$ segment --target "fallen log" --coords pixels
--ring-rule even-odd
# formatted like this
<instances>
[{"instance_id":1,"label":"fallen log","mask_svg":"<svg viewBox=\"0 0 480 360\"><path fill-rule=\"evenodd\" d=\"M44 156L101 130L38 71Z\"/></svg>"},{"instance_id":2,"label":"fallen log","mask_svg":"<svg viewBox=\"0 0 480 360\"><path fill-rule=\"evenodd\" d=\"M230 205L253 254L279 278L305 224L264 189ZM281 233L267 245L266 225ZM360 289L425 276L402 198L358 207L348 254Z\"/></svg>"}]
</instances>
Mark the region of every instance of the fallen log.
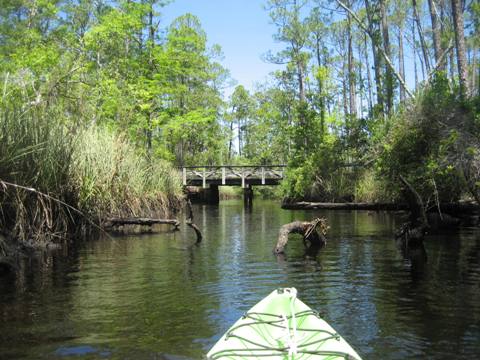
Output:
<instances>
[{"instance_id":1,"label":"fallen log","mask_svg":"<svg viewBox=\"0 0 480 360\"><path fill-rule=\"evenodd\" d=\"M298 210L296 209L307 210L315 210L319 209L332 210L369 210L373 211L388 210L392 211L407 210L409 205L405 204L385 203L335 203L313 202L309 202L302 201L298 202L286 202L282 203L282 208L285 209Z\"/></svg>"},{"instance_id":2,"label":"fallen log","mask_svg":"<svg viewBox=\"0 0 480 360\"><path fill-rule=\"evenodd\" d=\"M325 219L321 218L317 218L309 222L307 221L295 221L284 225L280 228L277 242L273 252L276 254L280 254L284 252L284 249L288 241L289 234L302 234L305 245L308 241L311 245L318 246L322 246L326 244L326 239L325 237L328 227ZM319 224L320 226L320 234L316 229Z\"/></svg>"},{"instance_id":3,"label":"fallen log","mask_svg":"<svg viewBox=\"0 0 480 360\"><path fill-rule=\"evenodd\" d=\"M157 224L166 224L174 226L174 230L178 230L180 223L177 219L167 219L145 218L109 218L104 220L103 227L108 229L116 226L129 225L138 225L151 226Z\"/></svg>"}]
</instances>

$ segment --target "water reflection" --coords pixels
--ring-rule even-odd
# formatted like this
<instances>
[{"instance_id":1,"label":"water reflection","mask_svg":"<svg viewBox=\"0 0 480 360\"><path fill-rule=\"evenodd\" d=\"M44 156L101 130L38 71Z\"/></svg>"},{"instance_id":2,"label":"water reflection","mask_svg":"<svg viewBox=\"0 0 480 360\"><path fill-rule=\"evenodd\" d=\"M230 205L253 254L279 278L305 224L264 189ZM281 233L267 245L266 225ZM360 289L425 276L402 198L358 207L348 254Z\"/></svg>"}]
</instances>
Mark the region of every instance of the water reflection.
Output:
<instances>
[{"instance_id":1,"label":"water reflection","mask_svg":"<svg viewBox=\"0 0 480 360\"><path fill-rule=\"evenodd\" d=\"M227 201L217 207L194 205L195 222L205 235L202 243L195 245L195 233L183 225L179 233L153 234L92 241L59 256L50 256L30 261L30 270L11 280L0 279L0 358L17 359L82 359L99 358L101 352L106 358L163 359L199 359L235 320L255 303L277 287L296 286L303 300L322 314L366 358L398 359L441 358L469 359L480 353L480 242L478 230L466 230L459 234L449 234L427 237L422 248L409 249L407 254L399 251L393 239L397 219L389 213L284 211L275 203L255 200L251 213L243 208L243 202ZM330 226L327 245L322 249L306 248L300 238L291 239L287 245L285 258L272 255L280 225L297 220L309 220L319 216L325 216Z\"/></svg>"},{"instance_id":2,"label":"water reflection","mask_svg":"<svg viewBox=\"0 0 480 360\"><path fill-rule=\"evenodd\" d=\"M308 243L305 247L302 261L301 262L304 266L306 271L320 271L322 267L318 258L319 252L325 246L320 244L312 244ZM277 264L284 265L288 260L288 253L285 252L281 253L277 253L272 251L277 260ZM302 241L302 239L298 236L293 235L292 237L298 238L291 241ZM294 261L299 259L293 257Z\"/></svg>"}]
</instances>

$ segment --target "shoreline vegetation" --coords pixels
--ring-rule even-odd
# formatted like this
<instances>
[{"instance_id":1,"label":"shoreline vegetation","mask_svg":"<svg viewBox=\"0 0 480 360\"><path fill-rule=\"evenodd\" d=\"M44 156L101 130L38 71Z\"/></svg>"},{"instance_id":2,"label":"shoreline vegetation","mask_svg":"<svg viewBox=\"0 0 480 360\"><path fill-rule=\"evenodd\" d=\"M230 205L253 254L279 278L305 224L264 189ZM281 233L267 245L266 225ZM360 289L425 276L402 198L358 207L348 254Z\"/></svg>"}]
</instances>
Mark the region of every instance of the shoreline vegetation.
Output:
<instances>
[{"instance_id":1,"label":"shoreline vegetation","mask_svg":"<svg viewBox=\"0 0 480 360\"><path fill-rule=\"evenodd\" d=\"M26 99L21 99L21 90L5 83L4 94L0 103L0 261L14 257L23 252L62 245L70 242L76 237L101 231L103 220L109 217L160 216L167 217L178 209L183 196L179 172L169 163L161 160L149 161L145 155L141 154L123 134L94 124L80 126L67 122L57 104L47 100L32 104Z\"/></svg>"},{"instance_id":2,"label":"shoreline vegetation","mask_svg":"<svg viewBox=\"0 0 480 360\"><path fill-rule=\"evenodd\" d=\"M285 180L276 188L255 188L258 197L285 198L295 202L404 203L421 214L442 204L470 201L480 204L480 70L477 59L480 37L480 7L475 1L462 8L460 0L439 2L440 14L434 12L433 2L406 5L400 2L336 2L337 16L316 1L291 2L279 0L265 0L265 8L274 26L278 52L268 51L265 60L284 65L250 91L239 83L227 100L222 92L235 83L221 61L223 56L220 45L210 45L199 18L187 13L164 25L161 14L165 1L56 2L14 1L0 11L0 258L18 250L65 243L75 236L99 227L106 217L167 216L178 208L184 195L177 167L229 164L287 164ZM239 189L224 189L221 199L238 197ZM422 41L408 41L418 34ZM439 14L441 22L429 22ZM414 71L406 75L406 64ZM389 41L398 38L398 47Z\"/></svg>"}]
</instances>

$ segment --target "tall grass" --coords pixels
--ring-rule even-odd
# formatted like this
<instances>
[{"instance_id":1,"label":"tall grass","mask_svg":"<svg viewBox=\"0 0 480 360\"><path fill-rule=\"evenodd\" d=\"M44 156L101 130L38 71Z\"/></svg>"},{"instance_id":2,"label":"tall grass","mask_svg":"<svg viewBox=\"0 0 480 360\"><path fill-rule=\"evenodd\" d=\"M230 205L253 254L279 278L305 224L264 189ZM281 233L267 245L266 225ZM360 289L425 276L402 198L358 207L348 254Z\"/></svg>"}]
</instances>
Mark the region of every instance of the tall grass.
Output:
<instances>
[{"instance_id":1,"label":"tall grass","mask_svg":"<svg viewBox=\"0 0 480 360\"><path fill-rule=\"evenodd\" d=\"M5 85L0 100L0 234L5 233L23 243L34 245L54 239L64 239L86 223L99 223L102 219L112 216L136 216L165 215L178 204L181 194L180 176L169 164L159 160L150 162L137 153L135 148L125 137L95 126L86 129L74 124L89 123L88 119L75 118L61 105L51 99L43 100L28 94L25 88Z\"/></svg>"},{"instance_id":2,"label":"tall grass","mask_svg":"<svg viewBox=\"0 0 480 360\"><path fill-rule=\"evenodd\" d=\"M106 215L113 216L138 216L154 213L168 216L169 209L175 208L181 193L181 181L178 172L169 164L161 160L149 161L135 152L134 148L125 137L116 135L105 129L95 127L91 127L80 134L75 143L71 171L71 179L78 195L78 207L98 219Z\"/></svg>"},{"instance_id":3,"label":"tall grass","mask_svg":"<svg viewBox=\"0 0 480 360\"><path fill-rule=\"evenodd\" d=\"M378 177L374 169L368 168L363 171L356 182L355 193L355 202L395 202L397 198L396 194L389 189L384 179Z\"/></svg>"},{"instance_id":4,"label":"tall grass","mask_svg":"<svg viewBox=\"0 0 480 360\"><path fill-rule=\"evenodd\" d=\"M0 104L0 182L0 231L8 233L22 241L32 241L36 242L41 238L41 234L59 235L68 231L71 220L68 209L51 199L54 197L61 201L68 202L72 191L69 181L69 169L73 150L72 145L72 138L67 132L65 127L59 125L56 121L59 115L54 107L48 107L45 103L32 104L29 98L15 92L7 93L6 86ZM6 184L15 184L31 188L27 190Z\"/></svg>"}]
</instances>

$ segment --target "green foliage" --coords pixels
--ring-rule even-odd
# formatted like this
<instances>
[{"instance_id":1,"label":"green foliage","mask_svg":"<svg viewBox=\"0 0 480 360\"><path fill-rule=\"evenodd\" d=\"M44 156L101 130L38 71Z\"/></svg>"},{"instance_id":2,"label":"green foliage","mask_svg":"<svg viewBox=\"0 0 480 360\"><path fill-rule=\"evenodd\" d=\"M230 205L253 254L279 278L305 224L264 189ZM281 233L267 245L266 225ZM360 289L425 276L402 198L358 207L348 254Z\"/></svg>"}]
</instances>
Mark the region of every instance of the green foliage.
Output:
<instances>
[{"instance_id":1,"label":"green foliage","mask_svg":"<svg viewBox=\"0 0 480 360\"><path fill-rule=\"evenodd\" d=\"M69 118L65 103L58 98L52 97L47 100L42 97L42 93L30 94L19 79L25 80L23 76L12 75L3 79L4 87L0 105L0 228L21 240L38 242L50 237L58 239L79 229L79 225L87 221L75 208L96 221L112 215L148 215L153 213L166 214L174 207L181 196L180 174L168 164L160 160L151 163L137 153L134 146L123 137L105 129L94 126L86 130L75 124L86 122L73 116ZM52 88L50 82L46 88Z\"/></svg>"},{"instance_id":2,"label":"green foliage","mask_svg":"<svg viewBox=\"0 0 480 360\"><path fill-rule=\"evenodd\" d=\"M462 176L452 154L458 151L456 147L460 139L458 129L462 128L465 124L462 118L456 113L463 108L462 101L457 99L458 89L451 89L446 79L440 74L433 81L430 87L424 90L415 102L395 119L387 140L383 145L382 155L377 163L377 169L380 176L384 176L391 185L392 190L400 197L398 176L403 174L425 200L453 201L458 200L464 190Z\"/></svg>"},{"instance_id":3,"label":"green foliage","mask_svg":"<svg viewBox=\"0 0 480 360\"><path fill-rule=\"evenodd\" d=\"M217 164L222 162L221 156L224 151L225 144L221 141L223 137L217 138L221 131L220 127L216 119L216 114L210 110L199 108L167 120L162 128L162 133L156 148L159 155L172 158L175 151L181 151L177 156L185 164L193 165L198 163L205 164Z\"/></svg>"},{"instance_id":4,"label":"green foliage","mask_svg":"<svg viewBox=\"0 0 480 360\"><path fill-rule=\"evenodd\" d=\"M355 101L367 99L366 83L373 87L373 81L364 73L363 58L373 64L379 92L385 98L386 73L383 60L369 57L371 42L344 18L331 17L317 2L270 0L265 4L277 31L274 38L285 47L266 59L286 66L272 74L270 83L260 86L251 94L241 85L236 88L228 104L224 103L220 92L230 77L219 61L222 52L218 45L208 46L207 36L198 18L190 13L180 16L169 25L161 23L158 11L166 1L111 1L5 0L0 8L0 72L6 85L3 92L0 167L2 178L35 187L76 205L92 216L99 218L105 213L138 214L141 208L156 210L155 203L168 204L178 196L178 176L166 162L178 165L215 164L288 164L287 178L281 190L285 196L326 201L400 199L398 175L405 175L426 200L454 200L465 194L465 186L473 196L479 193L480 166L478 141L480 130L480 99L462 100L445 73L439 72L412 103L401 104L388 119L383 105L368 103L368 109L349 109L349 90L353 79ZM378 7L373 3L369 14L363 6L355 6L357 15L370 24L376 46L383 44ZM473 50L478 44L478 5L472 2L466 9L467 43ZM387 2L390 21L402 25L409 9L398 2ZM35 209L18 206L19 211L13 211L18 200L7 212L18 217ZM444 49L451 37L448 21L445 22ZM352 61L347 61L350 39L354 50Z\"/></svg>"},{"instance_id":5,"label":"green foliage","mask_svg":"<svg viewBox=\"0 0 480 360\"><path fill-rule=\"evenodd\" d=\"M220 163L225 153L225 134L219 122L223 103L218 89L228 77L227 71L214 60L222 55L218 46L207 47L207 38L198 18L190 14L179 17L163 32L158 29L159 15L157 11L166 1L113 1L107 2L42 0L38 1L6 1L0 6L0 71L3 87L1 109L0 180L32 187L39 191L0 189L3 202L0 211L1 225L24 239L34 234L68 232L70 223L77 220L55 201L39 206L45 199L40 192L56 198L96 219L112 215L139 215L157 211L165 213L181 195L178 175L170 163L187 164L195 162Z\"/></svg>"},{"instance_id":6,"label":"green foliage","mask_svg":"<svg viewBox=\"0 0 480 360\"><path fill-rule=\"evenodd\" d=\"M343 166L344 159L340 155L345 153L341 139L337 136L330 134L324 137L322 142L316 146L316 151L312 153L309 157L296 157L289 163L289 167L286 174L287 180L283 183L285 195L291 197L298 199L303 199L325 201L349 200L353 197L354 189L354 177L352 177L352 170Z\"/></svg>"},{"instance_id":7,"label":"green foliage","mask_svg":"<svg viewBox=\"0 0 480 360\"><path fill-rule=\"evenodd\" d=\"M391 202L397 200L391 197L391 194L389 190L388 185L384 178L378 176L374 170L370 168L360 172L357 182L355 186L355 201L360 202L368 202L372 203L377 202Z\"/></svg>"}]
</instances>

